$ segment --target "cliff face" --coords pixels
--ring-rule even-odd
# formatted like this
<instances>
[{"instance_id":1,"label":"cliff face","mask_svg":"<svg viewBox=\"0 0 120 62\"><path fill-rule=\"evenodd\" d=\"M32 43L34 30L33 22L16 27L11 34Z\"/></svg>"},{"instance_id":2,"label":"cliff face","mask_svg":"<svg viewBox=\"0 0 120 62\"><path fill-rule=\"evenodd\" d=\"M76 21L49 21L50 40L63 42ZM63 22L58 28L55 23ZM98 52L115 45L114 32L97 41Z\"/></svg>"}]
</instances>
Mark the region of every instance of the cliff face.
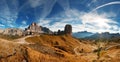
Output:
<instances>
[{"instance_id":1,"label":"cliff face","mask_svg":"<svg viewBox=\"0 0 120 62\"><path fill-rule=\"evenodd\" d=\"M49 34L53 34L53 33L49 28L40 26L33 22L32 24L28 26L29 27L24 29L26 30L24 30L17 28L9 28L2 30L4 29L0 29L0 34L7 35L11 35L15 36L18 35L19 36L26 35L39 34L44 33Z\"/></svg>"},{"instance_id":2,"label":"cliff face","mask_svg":"<svg viewBox=\"0 0 120 62\"><path fill-rule=\"evenodd\" d=\"M72 32L72 26L68 24L67 24L64 29L65 34L70 34L71 36Z\"/></svg>"},{"instance_id":3,"label":"cliff face","mask_svg":"<svg viewBox=\"0 0 120 62\"><path fill-rule=\"evenodd\" d=\"M69 24L67 24L66 26L65 24L64 31L58 30L59 31L53 34L57 35L62 35L67 34L72 35L72 26Z\"/></svg>"},{"instance_id":4,"label":"cliff face","mask_svg":"<svg viewBox=\"0 0 120 62\"><path fill-rule=\"evenodd\" d=\"M46 27L42 27L41 25L41 29L43 33L52 34L54 33L48 28Z\"/></svg>"},{"instance_id":5,"label":"cliff face","mask_svg":"<svg viewBox=\"0 0 120 62\"><path fill-rule=\"evenodd\" d=\"M4 30L2 29L0 29L0 33L3 33Z\"/></svg>"},{"instance_id":6,"label":"cliff face","mask_svg":"<svg viewBox=\"0 0 120 62\"><path fill-rule=\"evenodd\" d=\"M7 35L16 35L21 36L23 34L23 30L15 28L8 28L4 30L3 30L2 34Z\"/></svg>"},{"instance_id":7,"label":"cliff face","mask_svg":"<svg viewBox=\"0 0 120 62\"><path fill-rule=\"evenodd\" d=\"M42 33L41 29L42 28L35 23L31 23L33 24L29 25L29 27L25 29L25 33L26 35L29 34L27 35L33 34L37 34Z\"/></svg>"},{"instance_id":8,"label":"cliff face","mask_svg":"<svg viewBox=\"0 0 120 62\"><path fill-rule=\"evenodd\" d=\"M29 25L29 27L25 29L25 34L28 35L35 34L39 34L43 33L52 34L52 31L48 29L50 28L48 28L40 26L35 23L31 23L33 24Z\"/></svg>"}]
</instances>

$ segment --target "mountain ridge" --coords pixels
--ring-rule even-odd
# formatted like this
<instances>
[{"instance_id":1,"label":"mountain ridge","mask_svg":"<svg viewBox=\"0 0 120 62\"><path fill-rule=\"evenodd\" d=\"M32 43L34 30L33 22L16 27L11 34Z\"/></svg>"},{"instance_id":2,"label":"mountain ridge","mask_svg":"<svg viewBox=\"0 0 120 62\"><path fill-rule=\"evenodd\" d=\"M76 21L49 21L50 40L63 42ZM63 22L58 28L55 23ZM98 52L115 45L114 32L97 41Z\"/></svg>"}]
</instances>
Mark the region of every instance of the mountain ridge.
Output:
<instances>
[{"instance_id":1,"label":"mountain ridge","mask_svg":"<svg viewBox=\"0 0 120 62\"><path fill-rule=\"evenodd\" d=\"M74 37L79 38L83 38L93 35L95 33L84 31L80 31L82 32L77 32L72 34Z\"/></svg>"}]
</instances>

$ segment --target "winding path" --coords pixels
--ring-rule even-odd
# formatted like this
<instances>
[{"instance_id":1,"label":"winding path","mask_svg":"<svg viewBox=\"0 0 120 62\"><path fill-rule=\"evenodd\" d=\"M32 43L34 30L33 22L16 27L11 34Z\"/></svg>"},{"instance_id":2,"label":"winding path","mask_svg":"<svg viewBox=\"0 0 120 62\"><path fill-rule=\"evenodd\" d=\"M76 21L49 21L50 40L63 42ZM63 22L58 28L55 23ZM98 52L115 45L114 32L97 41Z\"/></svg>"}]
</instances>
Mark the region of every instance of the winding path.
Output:
<instances>
[{"instance_id":1,"label":"winding path","mask_svg":"<svg viewBox=\"0 0 120 62\"><path fill-rule=\"evenodd\" d=\"M25 40L25 39L29 37L34 37L31 35L27 36L25 36L25 37L14 40L16 43L23 44L32 44L28 42Z\"/></svg>"},{"instance_id":2,"label":"winding path","mask_svg":"<svg viewBox=\"0 0 120 62\"><path fill-rule=\"evenodd\" d=\"M118 45L114 45L106 48L105 50L108 50L114 47L120 47L120 44L116 44Z\"/></svg>"}]
</instances>

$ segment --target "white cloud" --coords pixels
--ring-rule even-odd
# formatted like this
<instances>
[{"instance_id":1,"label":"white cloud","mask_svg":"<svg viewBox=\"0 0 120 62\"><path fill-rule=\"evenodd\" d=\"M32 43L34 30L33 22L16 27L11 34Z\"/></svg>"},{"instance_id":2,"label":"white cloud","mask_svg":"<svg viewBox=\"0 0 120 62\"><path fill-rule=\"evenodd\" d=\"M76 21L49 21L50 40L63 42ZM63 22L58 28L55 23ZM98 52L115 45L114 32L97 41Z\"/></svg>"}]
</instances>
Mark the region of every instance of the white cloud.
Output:
<instances>
[{"instance_id":1,"label":"white cloud","mask_svg":"<svg viewBox=\"0 0 120 62\"><path fill-rule=\"evenodd\" d=\"M43 20L44 19L40 20L38 24L41 25L43 25L44 26L49 24L51 20L47 20L45 19Z\"/></svg>"},{"instance_id":2,"label":"white cloud","mask_svg":"<svg viewBox=\"0 0 120 62\"><path fill-rule=\"evenodd\" d=\"M97 0L92 0L93 3L97 2Z\"/></svg>"},{"instance_id":3,"label":"white cloud","mask_svg":"<svg viewBox=\"0 0 120 62\"><path fill-rule=\"evenodd\" d=\"M115 2L110 2L97 7L91 11L95 11L103 7L110 5L116 4L120 4L120 1L113 1Z\"/></svg>"},{"instance_id":4,"label":"white cloud","mask_svg":"<svg viewBox=\"0 0 120 62\"><path fill-rule=\"evenodd\" d=\"M83 25L84 23L87 28L85 28L86 30L94 32L106 32L106 31L110 32L114 32L114 29L115 31L117 27L119 29L117 25L119 23L117 22L116 21L109 18L110 17L114 17L116 16L112 14L114 13L102 13L100 14L93 12L90 13L86 13L82 16L80 17L81 21L82 19ZM112 31L111 28L113 28L113 29ZM91 28L93 29L88 29ZM115 27L113 27L113 26L114 26Z\"/></svg>"},{"instance_id":5,"label":"white cloud","mask_svg":"<svg viewBox=\"0 0 120 62\"><path fill-rule=\"evenodd\" d=\"M29 0L29 2L32 8L33 7L34 8L41 5L45 3L45 1L43 0Z\"/></svg>"},{"instance_id":6,"label":"white cloud","mask_svg":"<svg viewBox=\"0 0 120 62\"><path fill-rule=\"evenodd\" d=\"M26 25L27 23L28 22L24 20L23 22L22 20L22 25Z\"/></svg>"},{"instance_id":7,"label":"white cloud","mask_svg":"<svg viewBox=\"0 0 120 62\"><path fill-rule=\"evenodd\" d=\"M112 12L108 13L104 13L104 12L100 14L96 12L84 13L86 12L80 12L74 9L73 10L71 9L72 10L68 10L64 12L63 12L55 17L52 18L54 19L48 19L50 20L46 21L46 22L50 21L48 22L53 22L53 20L55 21L56 20L60 20L58 21L52 25L50 27L49 23L46 23L44 25L46 24L46 27L49 27L51 30L56 31L59 29L63 30L65 25L67 24L71 24L73 27L73 32L83 31L86 30L92 32L109 32L113 33L116 32L120 32L120 29L118 25L119 23L114 20L111 19L111 17L115 17L117 15ZM59 19L58 17L59 15Z\"/></svg>"},{"instance_id":8,"label":"white cloud","mask_svg":"<svg viewBox=\"0 0 120 62\"><path fill-rule=\"evenodd\" d=\"M19 26L19 28L24 30L24 29L28 27L30 25L23 25L25 26L21 25L23 26Z\"/></svg>"},{"instance_id":9,"label":"white cloud","mask_svg":"<svg viewBox=\"0 0 120 62\"><path fill-rule=\"evenodd\" d=\"M6 25L0 24L0 27L4 27Z\"/></svg>"},{"instance_id":10,"label":"white cloud","mask_svg":"<svg viewBox=\"0 0 120 62\"><path fill-rule=\"evenodd\" d=\"M10 1L1 0L0 4L3 4L1 5L0 5L0 9L3 9L1 10L0 11L0 22L6 26L7 27L15 27L16 24L15 23L16 20L18 15L17 16L18 12L18 1L14 0ZM8 4L8 2L9 2L9 3Z\"/></svg>"},{"instance_id":11,"label":"white cloud","mask_svg":"<svg viewBox=\"0 0 120 62\"><path fill-rule=\"evenodd\" d=\"M24 30L24 29L28 27L26 19L25 21L24 19L21 23L23 24L19 26L19 28Z\"/></svg>"}]
</instances>

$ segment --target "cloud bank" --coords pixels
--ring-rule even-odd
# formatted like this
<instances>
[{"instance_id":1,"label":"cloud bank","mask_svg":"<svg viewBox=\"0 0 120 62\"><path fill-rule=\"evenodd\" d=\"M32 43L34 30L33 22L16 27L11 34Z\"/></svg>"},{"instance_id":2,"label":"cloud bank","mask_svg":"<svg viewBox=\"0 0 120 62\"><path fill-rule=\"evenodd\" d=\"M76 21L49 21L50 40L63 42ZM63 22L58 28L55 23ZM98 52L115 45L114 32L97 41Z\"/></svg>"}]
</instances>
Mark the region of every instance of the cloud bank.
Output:
<instances>
[{"instance_id":1,"label":"cloud bank","mask_svg":"<svg viewBox=\"0 0 120 62\"><path fill-rule=\"evenodd\" d=\"M53 31L58 31L56 30L60 29L64 30L64 26L67 24L71 24L73 27L73 32L83 31L98 32L104 32L108 31L113 33L116 32L120 32L120 28L119 27L120 23L114 19L111 18L115 18L117 15L118 14L114 12L116 11L107 12L107 13L103 11L97 12L98 9L109 5L120 4L120 1L115 1L99 5L99 4L94 6L94 3L98 2L98 0L92 0L88 2L87 0L83 1L81 2L77 2L77 4L73 5L72 4L73 1L67 0L27 0L19 6L21 2L22 1L14 0L1 0L0 5L0 27L2 28L15 27L19 27L23 29L29 25L28 23L31 22L38 22L38 24L49 28ZM57 13L53 15L54 16L48 18L48 17L46 16L51 15L52 10L54 9L55 12L55 8L54 7L56 4L62 8L62 9L64 9L59 12L56 11ZM19 15L22 15L21 19L19 22L21 26L18 26L18 24L16 22L19 17ZM88 11L86 12L80 11L82 10L86 11L87 9ZM86 8L87 3L89 3L91 4L88 4L89 8L87 6ZM79 9L77 5L81 5ZM94 8L96 9L93 8L96 6L98 6L99 7ZM86 4L84 6L83 2ZM30 21L32 20L32 17L34 21ZM71 8L71 7L75 7L76 8ZM92 9L94 10L90 11L91 9ZM102 2L104 2L103 0ZM83 8L82 6L83 4ZM21 13L22 11L22 14Z\"/></svg>"},{"instance_id":2,"label":"cloud bank","mask_svg":"<svg viewBox=\"0 0 120 62\"><path fill-rule=\"evenodd\" d=\"M59 14L52 18L47 20L46 23L43 23L39 24L44 26L45 24L47 28L48 26L51 30L56 31L59 29L62 29L63 31L63 27L67 24L71 24L73 27L73 32L83 31L87 30L85 31L96 32L101 32L99 33L104 32L112 32L110 33L120 32L119 23L116 21L111 19L111 17L115 17L116 15L112 12L108 13L104 13L104 12L99 14L98 12L92 12L88 13L84 12L81 12L75 9L72 9L68 10ZM54 20L54 24L53 25L49 25L50 22L53 22ZM41 21L43 22L46 20Z\"/></svg>"}]
</instances>

